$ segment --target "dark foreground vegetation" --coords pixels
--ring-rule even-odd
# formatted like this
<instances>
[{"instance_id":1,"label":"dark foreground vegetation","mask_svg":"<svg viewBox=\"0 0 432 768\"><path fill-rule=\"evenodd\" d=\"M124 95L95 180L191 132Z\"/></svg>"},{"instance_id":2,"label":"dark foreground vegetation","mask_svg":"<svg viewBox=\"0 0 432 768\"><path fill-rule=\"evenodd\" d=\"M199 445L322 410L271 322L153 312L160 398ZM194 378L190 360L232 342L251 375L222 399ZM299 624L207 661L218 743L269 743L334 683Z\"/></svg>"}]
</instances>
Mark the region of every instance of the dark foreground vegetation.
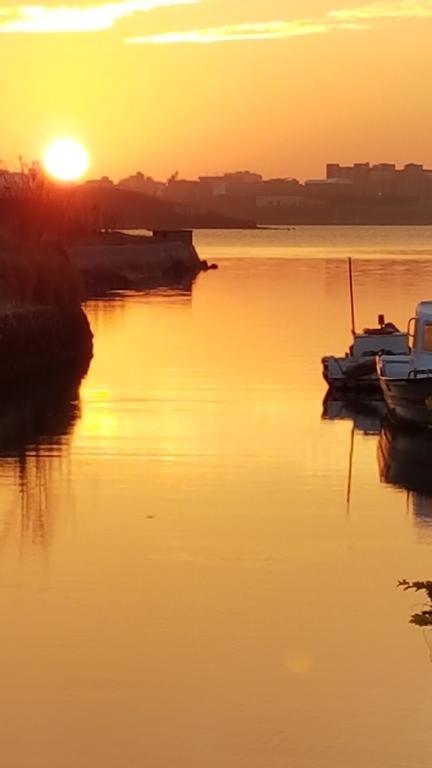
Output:
<instances>
[{"instance_id":1,"label":"dark foreground vegetation","mask_svg":"<svg viewBox=\"0 0 432 768\"><path fill-rule=\"evenodd\" d=\"M87 367L92 355L92 333L87 319L81 307L83 292L82 278L70 259L62 238L68 227L69 215L64 201L40 188L30 188L19 194L11 194L0 201L0 351L2 362L0 370L0 390L25 388L42 379L53 380L67 373L74 376Z\"/></svg>"}]
</instances>

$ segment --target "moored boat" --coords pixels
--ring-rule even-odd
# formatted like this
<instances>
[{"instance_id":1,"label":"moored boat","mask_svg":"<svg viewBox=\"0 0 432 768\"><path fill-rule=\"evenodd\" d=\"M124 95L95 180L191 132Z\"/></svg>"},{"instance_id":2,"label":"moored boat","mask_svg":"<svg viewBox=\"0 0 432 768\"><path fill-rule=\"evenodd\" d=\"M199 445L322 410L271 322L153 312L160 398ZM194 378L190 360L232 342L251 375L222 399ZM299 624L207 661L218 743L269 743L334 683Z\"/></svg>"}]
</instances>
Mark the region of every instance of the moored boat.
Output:
<instances>
[{"instance_id":1,"label":"moored boat","mask_svg":"<svg viewBox=\"0 0 432 768\"><path fill-rule=\"evenodd\" d=\"M408 355L387 355L383 353L379 354L376 359L376 366L378 378L390 417L394 420L409 425L432 428L432 301L424 301L417 306L416 315L410 322L410 327L414 326L412 337L413 341L412 349Z\"/></svg>"},{"instance_id":2,"label":"moored boat","mask_svg":"<svg viewBox=\"0 0 432 768\"><path fill-rule=\"evenodd\" d=\"M353 341L347 353L343 356L328 355L322 358L322 368L323 376L331 391L370 390L379 390L375 359L380 352L389 355L409 355L409 341L408 334L402 332L392 323L386 323L383 315L378 315L378 328L365 328L362 333L356 333L353 272L352 260L348 258L348 267L351 313L351 325Z\"/></svg>"},{"instance_id":3,"label":"moored boat","mask_svg":"<svg viewBox=\"0 0 432 768\"><path fill-rule=\"evenodd\" d=\"M323 375L324 379L331 389L375 389L379 388L375 359L379 353L398 356L409 354L408 334L399 331L393 323L386 323L383 316L379 316L379 327L371 329L367 328L361 333L353 333L353 343L344 357L330 356L322 357Z\"/></svg>"}]
</instances>

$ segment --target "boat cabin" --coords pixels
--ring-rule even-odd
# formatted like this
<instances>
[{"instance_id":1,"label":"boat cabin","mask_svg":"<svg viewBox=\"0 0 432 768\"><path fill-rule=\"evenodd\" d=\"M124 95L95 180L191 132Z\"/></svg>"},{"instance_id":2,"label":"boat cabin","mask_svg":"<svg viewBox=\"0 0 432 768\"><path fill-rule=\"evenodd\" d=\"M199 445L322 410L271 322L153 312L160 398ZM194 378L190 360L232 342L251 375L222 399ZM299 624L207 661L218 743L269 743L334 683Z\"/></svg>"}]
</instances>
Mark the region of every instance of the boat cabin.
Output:
<instances>
[{"instance_id":1,"label":"boat cabin","mask_svg":"<svg viewBox=\"0 0 432 768\"><path fill-rule=\"evenodd\" d=\"M380 357L382 362L381 371L382 375L387 378L402 378L422 376L432 376L432 301L425 301L418 304L415 317L410 320L408 330L408 337L411 342L412 346L407 355L401 357L397 355L392 357L384 354Z\"/></svg>"},{"instance_id":2,"label":"boat cabin","mask_svg":"<svg viewBox=\"0 0 432 768\"><path fill-rule=\"evenodd\" d=\"M378 321L380 326L376 328L365 328L362 333L354 335L353 345L350 348L349 353L351 357L360 358L367 356L375 356L379 351L383 354L404 355L409 354L409 342L407 333L401 331L392 323L385 323L383 316L380 315Z\"/></svg>"},{"instance_id":3,"label":"boat cabin","mask_svg":"<svg viewBox=\"0 0 432 768\"><path fill-rule=\"evenodd\" d=\"M394 354L396 355L409 354L409 347L407 333L396 332L391 335L386 334L385 338L377 336L371 336L365 333L355 335L353 344L350 350L350 355L355 358L367 356L373 356L380 352L384 354Z\"/></svg>"}]
</instances>

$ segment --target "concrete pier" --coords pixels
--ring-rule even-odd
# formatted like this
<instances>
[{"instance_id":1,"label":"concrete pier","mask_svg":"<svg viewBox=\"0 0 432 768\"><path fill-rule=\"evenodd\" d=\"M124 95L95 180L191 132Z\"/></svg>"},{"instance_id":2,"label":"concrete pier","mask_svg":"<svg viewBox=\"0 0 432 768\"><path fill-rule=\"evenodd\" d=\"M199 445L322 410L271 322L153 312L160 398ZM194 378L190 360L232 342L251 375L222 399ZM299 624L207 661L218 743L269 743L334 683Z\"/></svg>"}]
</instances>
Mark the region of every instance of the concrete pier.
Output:
<instances>
[{"instance_id":1,"label":"concrete pier","mask_svg":"<svg viewBox=\"0 0 432 768\"><path fill-rule=\"evenodd\" d=\"M97 291L172 285L188 277L193 277L205 267L200 260L193 243L193 233L187 229L177 231L156 231L151 235L136 235L117 232L98 233L70 244L68 248L69 257L81 274L87 295L99 292Z\"/></svg>"}]
</instances>

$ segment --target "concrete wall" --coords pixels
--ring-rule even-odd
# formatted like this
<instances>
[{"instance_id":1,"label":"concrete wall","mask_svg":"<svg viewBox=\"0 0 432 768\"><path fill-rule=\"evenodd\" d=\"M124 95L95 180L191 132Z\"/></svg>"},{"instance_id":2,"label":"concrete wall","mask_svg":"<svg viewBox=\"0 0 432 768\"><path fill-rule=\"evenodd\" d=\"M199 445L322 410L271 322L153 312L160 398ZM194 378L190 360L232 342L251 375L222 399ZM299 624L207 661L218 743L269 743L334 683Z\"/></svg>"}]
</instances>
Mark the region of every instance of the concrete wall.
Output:
<instances>
[{"instance_id":1,"label":"concrete wall","mask_svg":"<svg viewBox=\"0 0 432 768\"><path fill-rule=\"evenodd\" d=\"M82 244L69 247L68 252L71 260L81 274L88 293L94 291L100 285L101 289L119 289L136 286L143 287L148 283L149 287L159 282L163 286L187 275L195 275L201 270L201 264L197 252L192 244L167 239L143 238L135 244L127 243L118 245L106 244Z\"/></svg>"}]
</instances>

